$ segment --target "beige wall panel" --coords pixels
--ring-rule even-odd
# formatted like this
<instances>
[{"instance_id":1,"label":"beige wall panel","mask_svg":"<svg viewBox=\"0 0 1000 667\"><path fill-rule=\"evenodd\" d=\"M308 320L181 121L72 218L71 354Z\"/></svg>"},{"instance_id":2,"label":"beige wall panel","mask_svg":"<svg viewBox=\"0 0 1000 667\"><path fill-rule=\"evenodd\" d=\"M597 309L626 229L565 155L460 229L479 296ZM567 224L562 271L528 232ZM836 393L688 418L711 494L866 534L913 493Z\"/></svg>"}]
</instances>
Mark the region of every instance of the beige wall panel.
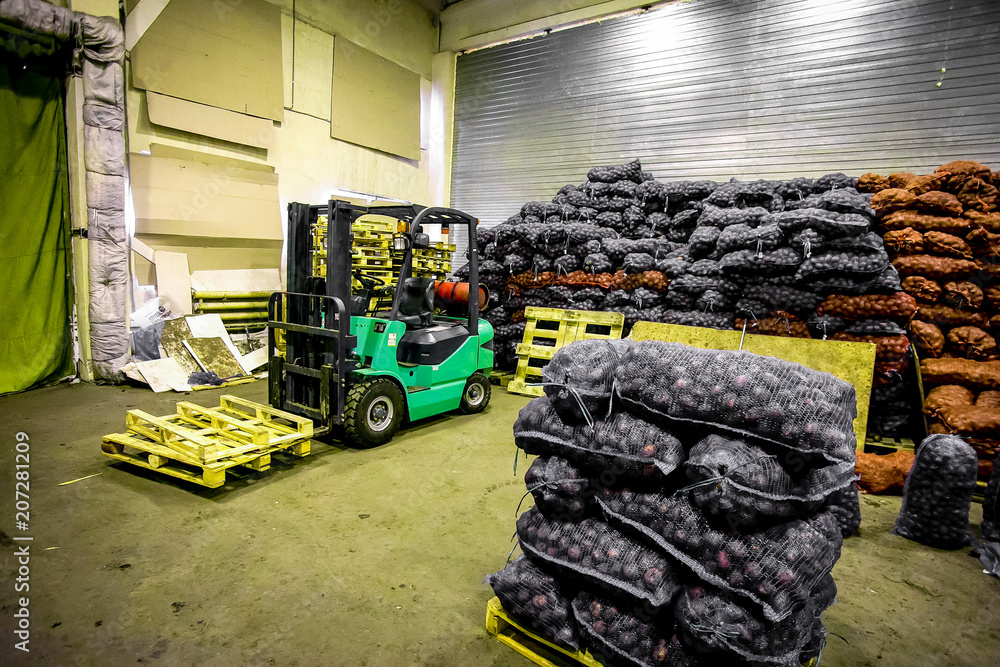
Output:
<instances>
[{"instance_id":1,"label":"beige wall panel","mask_svg":"<svg viewBox=\"0 0 1000 667\"><path fill-rule=\"evenodd\" d=\"M331 137L416 161L420 159L420 76L339 36L335 41L331 121Z\"/></svg>"},{"instance_id":2,"label":"beige wall panel","mask_svg":"<svg viewBox=\"0 0 1000 667\"><path fill-rule=\"evenodd\" d=\"M190 271L244 269L271 269L279 267L281 259L281 242L170 236L152 235L143 235L136 236L158 252L163 251L187 254ZM144 276L139 274L140 285Z\"/></svg>"},{"instance_id":3,"label":"beige wall panel","mask_svg":"<svg viewBox=\"0 0 1000 667\"><path fill-rule=\"evenodd\" d=\"M144 233L279 240L282 236L277 183L277 176L265 172L244 170L233 167L131 154L131 183L135 207L137 233Z\"/></svg>"},{"instance_id":4,"label":"beige wall panel","mask_svg":"<svg viewBox=\"0 0 1000 667\"><path fill-rule=\"evenodd\" d=\"M275 168L270 165L193 150L177 146L151 142L148 147L153 157L163 158L186 161L192 161L212 165L218 165L245 170L260 171L271 173L275 173Z\"/></svg>"},{"instance_id":5,"label":"beige wall panel","mask_svg":"<svg viewBox=\"0 0 1000 667\"><path fill-rule=\"evenodd\" d=\"M332 75L334 63L334 37L301 21L295 21L295 29L294 88L292 110L330 120L331 106Z\"/></svg>"},{"instance_id":6,"label":"beige wall panel","mask_svg":"<svg viewBox=\"0 0 1000 667\"><path fill-rule=\"evenodd\" d=\"M296 16L328 33L344 37L352 42L427 78L431 77L431 58L437 50L438 32L433 15L417 3L410 0L295 0ZM271 0L282 7L282 12L291 12L292 0Z\"/></svg>"},{"instance_id":7,"label":"beige wall panel","mask_svg":"<svg viewBox=\"0 0 1000 667\"><path fill-rule=\"evenodd\" d=\"M311 117L289 113L280 130L273 155L280 180L281 201L283 213L288 202L322 203L328 200L330 192L336 188L345 188L423 203L428 202L428 159L415 163L379 153L351 144L329 138L329 124Z\"/></svg>"},{"instance_id":8,"label":"beige wall panel","mask_svg":"<svg viewBox=\"0 0 1000 667\"><path fill-rule=\"evenodd\" d=\"M131 51L135 87L234 111L280 121L283 115L281 29L280 8L261 0L243 0L237 3L207 2L203 0L172 0Z\"/></svg>"},{"instance_id":9,"label":"beige wall panel","mask_svg":"<svg viewBox=\"0 0 1000 667\"><path fill-rule=\"evenodd\" d=\"M173 128L234 143L252 146L266 149L273 144L274 136L272 121L180 99L147 91L146 95L150 120L152 124Z\"/></svg>"}]
</instances>

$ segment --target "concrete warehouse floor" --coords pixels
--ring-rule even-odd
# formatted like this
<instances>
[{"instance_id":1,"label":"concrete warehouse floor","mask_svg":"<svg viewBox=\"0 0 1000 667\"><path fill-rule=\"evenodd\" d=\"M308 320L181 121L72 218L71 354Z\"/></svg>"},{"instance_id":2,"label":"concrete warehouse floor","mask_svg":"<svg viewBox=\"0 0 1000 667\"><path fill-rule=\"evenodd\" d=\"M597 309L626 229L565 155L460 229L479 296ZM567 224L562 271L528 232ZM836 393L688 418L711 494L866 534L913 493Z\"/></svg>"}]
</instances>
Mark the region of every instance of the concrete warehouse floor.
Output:
<instances>
[{"instance_id":1,"label":"concrete warehouse floor","mask_svg":"<svg viewBox=\"0 0 1000 667\"><path fill-rule=\"evenodd\" d=\"M110 460L100 454L100 435L123 430L127 407L167 415L181 399L214 406L223 392L266 401L264 381L227 390L155 395L144 389L69 384L0 398L0 476L3 480L0 565L0 660L1 664L80 665L528 665L528 661L488 636L484 629L485 604L492 594L482 577L504 566L527 465L523 456L514 476L511 426L525 399L497 390L488 412L478 416L449 415L410 427L388 445L367 452L315 444L314 455L259 475L252 473L214 492ZM862 537L849 539L834 572L841 599L825 616L831 634L823 665L986 665L1000 662L1000 581L986 576L968 550L942 552L887 534L901 503L899 497L865 497ZM14 495L13 446L18 430L31 436L31 654L12 650ZM978 529L982 508L974 504L971 519ZM61 487L60 483L97 473L101 475Z\"/></svg>"}]
</instances>

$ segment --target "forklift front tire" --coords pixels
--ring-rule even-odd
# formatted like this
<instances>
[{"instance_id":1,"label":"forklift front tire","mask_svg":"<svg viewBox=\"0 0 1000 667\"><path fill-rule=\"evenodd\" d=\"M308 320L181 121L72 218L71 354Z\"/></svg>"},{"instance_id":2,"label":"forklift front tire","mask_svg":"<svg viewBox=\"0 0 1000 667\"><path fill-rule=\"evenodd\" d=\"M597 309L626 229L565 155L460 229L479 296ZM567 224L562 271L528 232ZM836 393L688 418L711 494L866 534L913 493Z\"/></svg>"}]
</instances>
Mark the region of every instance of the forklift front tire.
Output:
<instances>
[{"instance_id":1,"label":"forklift front tire","mask_svg":"<svg viewBox=\"0 0 1000 667\"><path fill-rule=\"evenodd\" d=\"M349 440L361 447L373 447L382 445L391 440L399 428L403 417L404 405L401 391L395 383L386 379L375 379L354 385L349 391L346 400L343 426Z\"/></svg>"},{"instance_id":2,"label":"forklift front tire","mask_svg":"<svg viewBox=\"0 0 1000 667\"><path fill-rule=\"evenodd\" d=\"M481 412L487 407L491 397L491 385L489 379L481 373L476 372L467 381L460 404L460 409L463 414L473 414Z\"/></svg>"}]
</instances>

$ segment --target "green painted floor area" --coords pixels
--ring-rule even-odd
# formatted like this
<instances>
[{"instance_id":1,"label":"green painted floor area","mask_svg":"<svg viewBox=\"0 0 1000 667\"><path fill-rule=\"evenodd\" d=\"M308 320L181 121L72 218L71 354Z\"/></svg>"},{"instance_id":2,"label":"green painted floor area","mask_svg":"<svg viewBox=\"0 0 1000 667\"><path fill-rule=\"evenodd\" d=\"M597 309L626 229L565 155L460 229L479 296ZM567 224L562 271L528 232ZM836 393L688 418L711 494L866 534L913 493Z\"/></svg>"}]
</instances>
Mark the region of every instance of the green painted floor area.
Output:
<instances>
[{"instance_id":1,"label":"green painted floor area","mask_svg":"<svg viewBox=\"0 0 1000 667\"><path fill-rule=\"evenodd\" d=\"M222 392L265 401L266 385L260 382L224 390L154 395L147 390L90 385L64 385L0 399L0 489L13 488L14 434L25 431L31 442L31 654L14 656L11 615L15 600L8 575L15 573L13 493L0 498L0 571L5 574L0 592L0 663L52 665L524 665L531 664L485 634L483 625L490 592L482 577L502 567L509 551L527 463L522 455L516 477L511 426L525 400L495 388L490 410L479 416L450 415L416 424L382 448L362 451L314 443L314 455L260 474L250 473L218 490L208 490L115 462L100 454L100 435L123 430L126 408L139 408L155 414L170 414L179 399L214 406ZM935 551L887 534L901 502L897 498L864 498L862 537L849 539L835 573L841 600L825 616L832 635L822 665L988 665L1000 659L1000 580L986 577L968 551ZM971 519L978 529L981 508L975 504ZM101 475L64 486L58 484L97 473Z\"/></svg>"}]
</instances>

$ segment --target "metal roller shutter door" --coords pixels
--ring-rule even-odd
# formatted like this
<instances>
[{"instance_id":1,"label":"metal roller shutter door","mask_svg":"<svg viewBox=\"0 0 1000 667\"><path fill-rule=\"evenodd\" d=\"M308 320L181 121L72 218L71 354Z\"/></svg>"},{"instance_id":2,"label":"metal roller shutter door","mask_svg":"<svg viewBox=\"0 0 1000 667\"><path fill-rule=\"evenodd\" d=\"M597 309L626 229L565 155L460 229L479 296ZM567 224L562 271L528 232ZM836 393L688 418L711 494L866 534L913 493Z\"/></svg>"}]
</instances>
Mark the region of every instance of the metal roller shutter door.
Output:
<instances>
[{"instance_id":1,"label":"metal roller shutter door","mask_svg":"<svg viewBox=\"0 0 1000 667\"><path fill-rule=\"evenodd\" d=\"M495 225L517 212L525 201L550 199L563 184L581 182L590 166L623 162L638 157L658 179L792 178L841 171L849 173L905 171L927 172L950 160L971 158L1000 168L1000 3L975 0L790 0L695 0L460 55L457 60L452 205L479 216L484 225ZM462 250L466 241L462 233L455 240Z\"/></svg>"}]
</instances>

